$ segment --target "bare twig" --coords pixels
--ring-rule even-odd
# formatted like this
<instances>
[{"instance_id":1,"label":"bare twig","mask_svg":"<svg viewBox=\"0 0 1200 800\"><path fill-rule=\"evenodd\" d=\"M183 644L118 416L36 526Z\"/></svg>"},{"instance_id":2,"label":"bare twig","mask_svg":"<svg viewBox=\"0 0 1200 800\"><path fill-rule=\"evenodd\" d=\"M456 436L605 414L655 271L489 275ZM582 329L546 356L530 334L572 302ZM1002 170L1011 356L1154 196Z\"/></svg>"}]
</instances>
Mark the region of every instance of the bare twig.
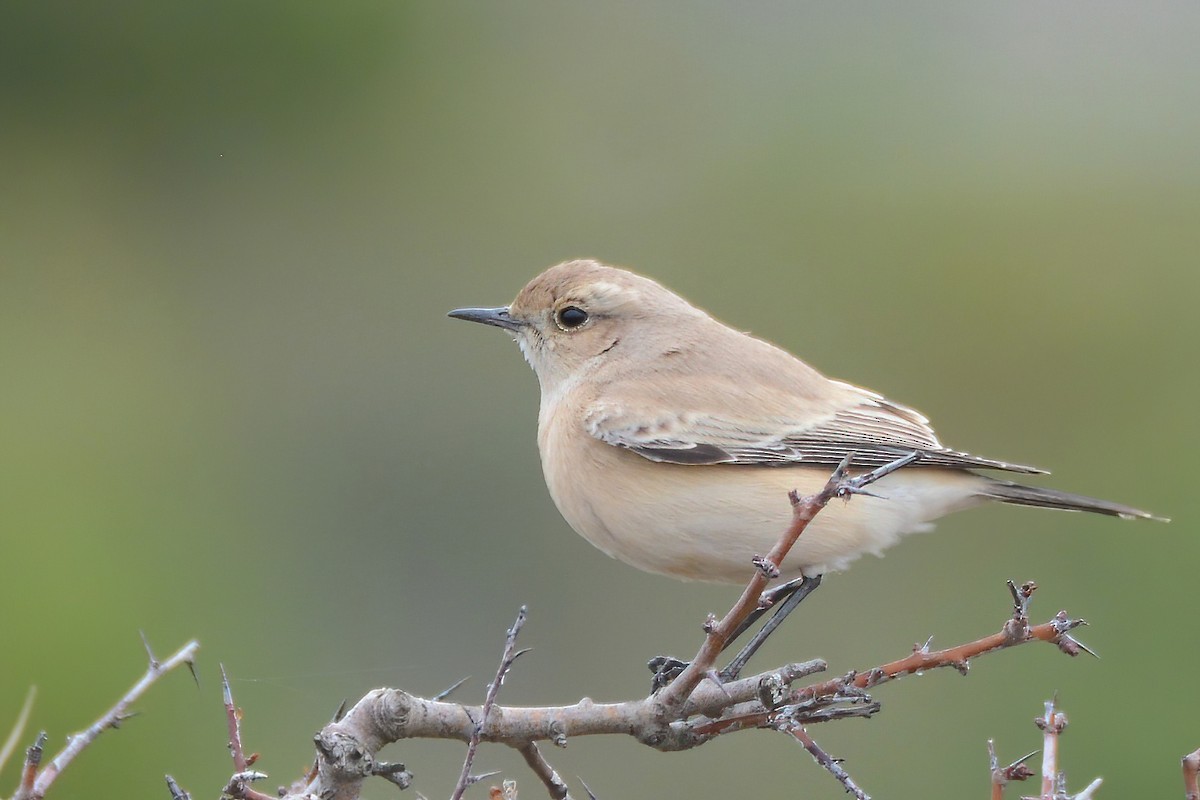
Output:
<instances>
[{"instance_id":1,"label":"bare twig","mask_svg":"<svg viewBox=\"0 0 1200 800\"><path fill-rule=\"evenodd\" d=\"M36 695L36 686L31 686L27 693L26 698L10 733L4 744L0 749L0 771L2 771L9 758L16 749L23 734L31 712Z\"/></svg>"},{"instance_id":2,"label":"bare twig","mask_svg":"<svg viewBox=\"0 0 1200 800\"><path fill-rule=\"evenodd\" d=\"M534 741L518 749L528 765L544 784L552 800L572 800L568 787L553 767L547 762Z\"/></svg>"},{"instance_id":3,"label":"bare twig","mask_svg":"<svg viewBox=\"0 0 1200 800\"><path fill-rule=\"evenodd\" d=\"M496 696L508 672L517 658L528 650L516 650L516 640L526 619L527 608L522 605L514 622L507 632L505 645L499 668L486 693L484 703L479 713L479 718L469 739L467 751L459 779L451 796L451 800L460 800L471 780L470 770L480 741L481 734L494 706Z\"/></svg>"},{"instance_id":4,"label":"bare twig","mask_svg":"<svg viewBox=\"0 0 1200 800\"><path fill-rule=\"evenodd\" d=\"M1200 786L1198 786L1198 775L1200 775L1200 748L1183 757L1181 761L1182 770L1185 787L1185 800L1200 800Z\"/></svg>"},{"instance_id":5,"label":"bare twig","mask_svg":"<svg viewBox=\"0 0 1200 800\"><path fill-rule=\"evenodd\" d=\"M18 791L15 800L41 800L65 768L105 730L116 727L130 716L129 707L164 675L183 664L192 665L199 643L192 640L166 659L160 662L150 654L150 662L147 671L139 681L107 711L87 729L70 737L66 746L39 772L32 784Z\"/></svg>"},{"instance_id":6,"label":"bare twig","mask_svg":"<svg viewBox=\"0 0 1200 800\"><path fill-rule=\"evenodd\" d=\"M838 760L833 758L818 745L808 734L802 726L789 723L779 728L784 732L789 734L797 740L810 754L819 765L828 771L842 784L846 791L858 800L870 800L870 796L855 783L851 777L841 766Z\"/></svg>"},{"instance_id":7,"label":"bare twig","mask_svg":"<svg viewBox=\"0 0 1200 800\"><path fill-rule=\"evenodd\" d=\"M256 762L259 756L255 753L247 756L244 751L240 725L242 713L235 703L225 667L221 663L222 690L223 702L226 714L228 738L227 746L234 764L234 773L222 792L222 796L239 800L276 800L276 798L254 789L252 783L268 778L266 773L250 769Z\"/></svg>"},{"instance_id":8,"label":"bare twig","mask_svg":"<svg viewBox=\"0 0 1200 800\"><path fill-rule=\"evenodd\" d=\"M1045 711L1043 716L1035 718L1034 723L1043 733L1042 764L1041 800L1091 800L1103 782L1102 778L1097 778L1081 791L1073 795L1068 794L1065 774L1059 766L1059 738L1068 725L1067 715L1059 709L1056 695L1045 703Z\"/></svg>"},{"instance_id":9,"label":"bare twig","mask_svg":"<svg viewBox=\"0 0 1200 800\"><path fill-rule=\"evenodd\" d=\"M1035 724L1043 733L1041 795L1048 800L1052 799L1059 788L1060 772L1058 765L1058 738L1068 723L1066 714L1056 709L1057 695L1053 698L1045 702L1045 715L1035 719Z\"/></svg>"}]
</instances>

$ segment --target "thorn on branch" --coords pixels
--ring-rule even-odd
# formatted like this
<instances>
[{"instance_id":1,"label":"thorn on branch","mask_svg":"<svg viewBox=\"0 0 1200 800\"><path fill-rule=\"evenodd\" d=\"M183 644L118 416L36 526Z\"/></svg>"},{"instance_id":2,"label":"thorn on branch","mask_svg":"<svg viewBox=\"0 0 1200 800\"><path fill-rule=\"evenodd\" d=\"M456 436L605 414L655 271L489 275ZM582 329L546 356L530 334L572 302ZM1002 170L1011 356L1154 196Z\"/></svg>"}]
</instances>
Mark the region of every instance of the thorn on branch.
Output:
<instances>
[{"instance_id":1,"label":"thorn on branch","mask_svg":"<svg viewBox=\"0 0 1200 800\"><path fill-rule=\"evenodd\" d=\"M160 665L159 662L155 656L144 631L139 630L139 634L148 657L149 667L152 671L157 671Z\"/></svg>"},{"instance_id":2,"label":"thorn on branch","mask_svg":"<svg viewBox=\"0 0 1200 800\"><path fill-rule=\"evenodd\" d=\"M465 676L432 697L431 699L435 701L443 701L455 691L466 683L470 678L470 676Z\"/></svg>"},{"instance_id":3,"label":"thorn on branch","mask_svg":"<svg viewBox=\"0 0 1200 800\"><path fill-rule=\"evenodd\" d=\"M988 748L993 800L998 800L1002 795L1002 790L1009 782L1026 780L1036 774L1024 763L1041 751L1035 750L1025 755L1005 767L1001 767L995 750L994 740L988 739Z\"/></svg>"},{"instance_id":4,"label":"thorn on branch","mask_svg":"<svg viewBox=\"0 0 1200 800\"><path fill-rule=\"evenodd\" d=\"M1088 625L1084 619L1070 619L1065 610L1060 610L1053 619L1052 623L1058 635L1056 643L1060 650L1071 657L1078 656L1080 652L1085 652L1094 657L1099 658L1097 653L1077 639L1067 633L1077 627Z\"/></svg>"},{"instance_id":5,"label":"thorn on branch","mask_svg":"<svg viewBox=\"0 0 1200 800\"><path fill-rule=\"evenodd\" d=\"M183 790L171 775L166 775L165 780L172 799L173 800L191 800L191 796L187 791Z\"/></svg>"},{"instance_id":6,"label":"thorn on branch","mask_svg":"<svg viewBox=\"0 0 1200 800\"><path fill-rule=\"evenodd\" d=\"M134 711L133 712L121 713L115 714L109 722L109 727L115 730L120 728L121 723L127 720L138 716L140 712Z\"/></svg>"},{"instance_id":7,"label":"thorn on branch","mask_svg":"<svg viewBox=\"0 0 1200 800\"><path fill-rule=\"evenodd\" d=\"M883 465L867 473L850 479L845 478L854 453L850 453L843 460L833 475L840 477L834 489L833 497L848 498L855 494L859 494L876 497L881 496L864 490L867 486L894 472L919 460L922 455L917 451L913 451L903 457Z\"/></svg>"},{"instance_id":8,"label":"thorn on branch","mask_svg":"<svg viewBox=\"0 0 1200 800\"><path fill-rule=\"evenodd\" d=\"M501 770L495 770L488 772L475 775L476 774L469 775L467 779L467 786L473 785L494 776L501 774Z\"/></svg>"}]
</instances>

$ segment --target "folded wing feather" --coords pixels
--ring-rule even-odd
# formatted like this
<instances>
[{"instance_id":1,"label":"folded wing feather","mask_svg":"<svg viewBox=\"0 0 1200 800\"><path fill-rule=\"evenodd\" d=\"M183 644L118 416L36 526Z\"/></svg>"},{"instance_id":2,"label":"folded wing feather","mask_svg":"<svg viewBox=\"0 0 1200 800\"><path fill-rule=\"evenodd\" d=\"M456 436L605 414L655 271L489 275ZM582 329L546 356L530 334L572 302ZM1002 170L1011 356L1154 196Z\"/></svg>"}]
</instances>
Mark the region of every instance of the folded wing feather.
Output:
<instances>
[{"instance_id":1,"label":"folded wing feather","mask_svg":"<svg viewBox=\"0 0 1200 800\"><path fill-rule=\"evenodd\" d=\"M1024 473L1045 472L1037 468L980 457L943 447L925 417L911 408L892 402L873 392L840 382L833 382L842 401L806 420L752 412L753 401L743 405L721 402L722 408L736 407L751 412L739 417L703 409L652 411L629 401L630 392L610 391L589 406L583 421L589 434L605 443L630 450L652 461L689 465L810 466L832 467L853 452L852 464L859 467L878 467L916 450L922 455L914 467L982 468Z\"/></svg>"}]
</instances>

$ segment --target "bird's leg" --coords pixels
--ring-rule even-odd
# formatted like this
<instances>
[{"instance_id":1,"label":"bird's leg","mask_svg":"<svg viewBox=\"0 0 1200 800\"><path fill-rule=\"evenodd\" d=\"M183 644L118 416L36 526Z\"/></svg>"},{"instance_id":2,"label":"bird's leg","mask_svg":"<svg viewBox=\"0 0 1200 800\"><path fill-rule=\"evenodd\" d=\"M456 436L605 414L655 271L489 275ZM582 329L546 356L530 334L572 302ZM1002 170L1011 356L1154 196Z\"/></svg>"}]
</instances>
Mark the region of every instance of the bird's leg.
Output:
<instances>
[{"instance_id":1,"label":"bird's leg","mask_svg":"<svg viewBox=\"0 0 1200 800\"><path fill-rule=\"evenodd\" d=\"M744 634L749 629L769 610L776 607L780 602L785 600L801 587L806 578L801 577L788 581L766 590L761 595L758 607L745 619L731 635L726 645L725 649Z\"/></svg>"},{"instance_id":2,"label":"bird's leg","mask_svg":"<svg viewBox=\"0 0 1200 800\"><path fill-rule=\"evenodd\" d=\"M651 694L655 693L669 685L686 669L690 662L684 661L671 656L660 655L649 660L647 664L648 669L653 673L651 689Z\"/></svg>"},{"instance_id":3,"label":"bird's leg","mask_svg":"<svg viewBox=\"0 0 1200 800\"><path fill-rule=\"evenodd\" d=\"M764 593L764 601L741 625L727 643L726 647L748 629L770 608L775 608L774 612L765 624L720 673L722 680L733 680L737 678L747 662L766 641L771 634L796 607L821 584L822 576L818 574L788 581Z\"/></svg>"},{"instance_id":4,"label":"bird's leg","mask_svg":"<svg viewBox=\"0 0 1200 800\"><path fill-rule=\"evenodd\" d=\"M767 609L775 608L773 615L729 664L716 677L723 681L736 679L748 661L782 622L821 582L822 576L818 574L789 581L763 593L759 607L749 614L723 646L722 651L761 618ZM808 499L820 503L818 510L835 497L848 499L855 494L860 494L881 497L865 490L867 486L894 472L919 460L921 455L920 451L913 451L873 470L849 478L847 472L855 453L848 453L835 471L829 485L815 498ZM657 656L647 664L653 674L652 693L669 684L683 672L689 663L669 656ZM794 506L804 502L793 492L791 496Z\"/></svg>"},{"instance_id":5,"label":"bird's leg","mask_svg":"<svg viewBox=\"0 0 1200 800\"><path fill-rule=\"evenodd\" d=\"M763 601L737 629L726 644L726 648L750 627L770 608L775 608L773 615L747 644L721 672L720 677L724 680L736 679L747 662L765 642L770 635L799 604L820 585L822 576L818 574L789 581L763 593ZM855 494L871 494L865 487L899 469L919 460L921 453L914 451L864 474L843 480L836 488L834 496L847 498ZM844 469L852 458L851 454L838 469Z\"/></svg>"},{"instance_id":6,"label":"bird's leg","mask_svg":"<svg viewBox=\"0 0 1200 800\"><path fill-rule=\"evenodd\" d=\"M719 675L722 681L734 680L748 661L782 622L821 582L821 574L792 580L765 591L759 607L749 615L734 632L722 650L726 649L748 630L770 609L774 609L773 615ZM657 656L646 665L654 675L652 682L652 693L671 683L687 667L689 662L667 656Z\"/></svg>"}]
</instances>

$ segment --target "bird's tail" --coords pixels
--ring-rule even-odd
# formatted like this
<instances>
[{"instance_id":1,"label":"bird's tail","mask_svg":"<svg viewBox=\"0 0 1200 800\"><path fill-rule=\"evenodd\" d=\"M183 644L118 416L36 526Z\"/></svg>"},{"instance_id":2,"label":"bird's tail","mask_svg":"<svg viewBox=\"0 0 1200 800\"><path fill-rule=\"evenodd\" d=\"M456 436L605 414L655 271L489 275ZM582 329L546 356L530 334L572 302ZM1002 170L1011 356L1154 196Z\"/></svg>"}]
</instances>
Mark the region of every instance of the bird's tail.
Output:
<instances>
[{"instance_id":1,"label":"bird's tail","mask_svg":"<svg viewBox=\"0 0 1200 800\"><path fill-rule=\"evenodd\" d=\"M991 480L979 491L982 496L1010 504L1098 513L1128 519L1140 518L1161 521L1169 520L1139 509L1121 504L1090 497L1046 488L1025 485L1013 482L1000 480Z\"/></svg>"}]
</instances>

